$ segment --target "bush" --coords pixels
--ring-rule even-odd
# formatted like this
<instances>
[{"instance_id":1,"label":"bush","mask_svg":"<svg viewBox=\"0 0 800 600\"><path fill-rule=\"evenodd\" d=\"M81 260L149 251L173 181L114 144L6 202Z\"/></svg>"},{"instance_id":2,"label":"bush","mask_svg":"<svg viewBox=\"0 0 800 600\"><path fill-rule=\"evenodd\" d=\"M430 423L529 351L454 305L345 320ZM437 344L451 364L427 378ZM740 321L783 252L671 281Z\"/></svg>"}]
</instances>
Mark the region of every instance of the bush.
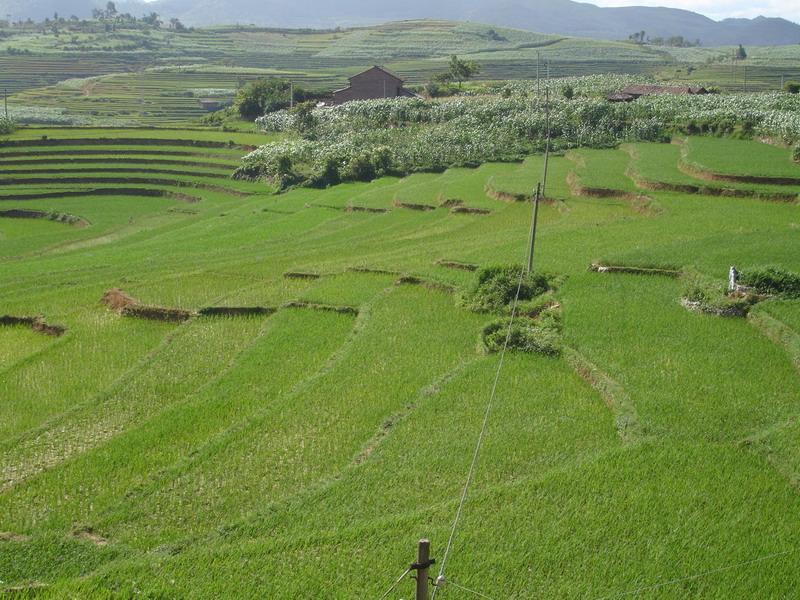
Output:
<instances>
[{"instance_id":1,"label":"bush","mask_svg":"<svg viewBox=\"0 0 800 600\"><path fill-rule=\"evenodd\" d=\"M800 162L800 144L798 144L794 146L793 151L793 160L796 162Z\"/></svg>"},{"instance_id":2,"label":"bush","mask_svg":"<svg viewBox=\"0 0 800 600\"><path fill-rule=\"evenodd\" d=\"M17 124L12 119L8 117L2 116L0 119L0 135L9 135L17 130Z\"/></svg>"},{"instance_id":3,"label":"bush","mask_svg":"<svg viewBox=\"0 0 800 600\"><path fill-rule=\"evenodd\" d=\"M784 91L791 94L796 94L800 93L800 82L794 81L787 81L784 85Z\"/></svg>"},{"instance_id":4,"label":"bush","mask_svg":"<svg viewBox=\"0 0 800 600\"><path fill-rule=\"evenodd\" d=\"M775 267L766 267L766 268L743 271L740 275L740 283L753 289L759 294L776 295L788 298L800 298L800 275Z\"/></svg>"},{"instance_id":5,"label":"bush","mask_svg":"<svg viewBox=\"0 0 800 600\"><path fill-rule=\"evenodd\" d=\"M551 287L553 280L552 276L536 273L525 274L520 285L520 278L522 267L517 265L487 267L479 270L473 283L464 294L461 300L463 306L476 312L506 312L516 296L518 285L520 288L519 300L523 302L530 300L548 291Z\"/></svg>"},{"instance_id":6,"label":"bush","mask_svg":"<svg viewBox=\"0 0 800 600\"><path fill-rule=\"evenodd\" d=\"M532 320L525 318L515 320L512 325L510 318L501 318L490 323L483 329L481 338L486 352L501 352L508 338L508 350L543 354L549 356L558 356L561 351L560 337L558 331L548 326L538 324Z\"/></svg>"}]
</instances>

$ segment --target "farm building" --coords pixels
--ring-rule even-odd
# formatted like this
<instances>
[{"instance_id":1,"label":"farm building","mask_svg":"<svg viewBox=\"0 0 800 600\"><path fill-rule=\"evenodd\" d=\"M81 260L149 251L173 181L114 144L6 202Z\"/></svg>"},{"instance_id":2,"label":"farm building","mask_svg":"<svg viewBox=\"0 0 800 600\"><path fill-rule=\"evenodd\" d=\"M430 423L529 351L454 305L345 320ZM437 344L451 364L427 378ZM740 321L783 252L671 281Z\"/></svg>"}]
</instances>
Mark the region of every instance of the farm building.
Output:
<instances>
[{"instance_id":1,"label":"farm building","mask_svg":"<svg viewBox=\"0 0 800 600\"><path fill-rule=\"evenodd\" d=\"M351 101L403 97L416 97L414 93L404 87L404 80L396 75L379 66L375 66L350 78L348 87L333 92L333 103L337 105Z\"/></svg>"},{"instance_id":2,"label":"farm building","mask_svg":"<svg viewBox=\"0 0 800 600\"><path fill-rule=\"evenodd\" d=\"M607 97L610 102L631 102L643 96L666 94L675 95L699 95L708 94L709 92L706 88L698 86L671 86L649 85L631 85L618 92Z\"/></svg>"}]
</instances>

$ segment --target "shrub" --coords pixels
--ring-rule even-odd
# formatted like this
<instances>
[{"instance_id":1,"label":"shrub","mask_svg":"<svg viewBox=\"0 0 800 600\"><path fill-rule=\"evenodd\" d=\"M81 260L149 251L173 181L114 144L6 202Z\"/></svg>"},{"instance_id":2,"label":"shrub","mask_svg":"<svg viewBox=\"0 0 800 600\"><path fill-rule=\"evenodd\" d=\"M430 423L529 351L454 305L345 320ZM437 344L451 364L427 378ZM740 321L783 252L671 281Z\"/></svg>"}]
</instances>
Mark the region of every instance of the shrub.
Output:
<instances>
[{"instance_id":1,"label":"shrub","mask_svg":"<svg viewBox=\"0 0 800 600\"><path fill-rule=\"evenodd\" d=\"M519 301L528 301L548 291L553 280L551 276L538 273L532 273L523 275L520 283L522 267L517 265L487 267L479 270L473 283L464 294L461 300L463 306L476 312L504 312L513 301L516 295L518 286L520 287Z\"/></svg>"},{"instance_id":2,"label":"shrub","mask_svg":"<svg viewBox=\"0 0 800 600\"><path fill-rule=\"evenodd\" d=\"M800 82L794 81L787 81L784 85L784 91L791 94L796 94L800 93Z\"/></svg>"},{"instance_id":3,"label":"shrub","mask_svg":"<svg viewBox=\"0 0 800 600\"><path fill-rule=\"evenodd\" d=\"M7 135L15 132L17 128L17 124L12 119L8 117L2 116L0 119L0 135Z\"/></svg>"},{"instance_id":4,"label":"shrub","mask_svg":"<svg viewBox=\"0 0 800 600\"><path fill-rule=\"evenodd\" d=\"M800 275L775 267L768 267L760 269L747 270L740 273L740 282L744 285L750 287L760 294L776 295L788 298L800 298Z\"/></svg>"},{"instance_id":5,"label":"shrub","mask_svg":"<svg viewBox=\"0 0 800 600\"><path fill-rule=\"evenodd\" d=\"M793 151L793 160L796 162L800 162L800 144L798 144L794 146Z\"/></svg>"},{"instance_id":6,"label":"shrub","mask_svg":"<svg viewBox=\"0 0 800 600\"><path fill-rule=\"evenodd\" d=\"M543 354L549 356L558 356L561 351L560 337L557 330L547 326L539 324L530 319L524 318L515 320L512 325L510 318L504 317L491 322L483 329L481 337L485 350L492 353L502 351L508 338L508 350Z\"/></svg>"}]
</instances>

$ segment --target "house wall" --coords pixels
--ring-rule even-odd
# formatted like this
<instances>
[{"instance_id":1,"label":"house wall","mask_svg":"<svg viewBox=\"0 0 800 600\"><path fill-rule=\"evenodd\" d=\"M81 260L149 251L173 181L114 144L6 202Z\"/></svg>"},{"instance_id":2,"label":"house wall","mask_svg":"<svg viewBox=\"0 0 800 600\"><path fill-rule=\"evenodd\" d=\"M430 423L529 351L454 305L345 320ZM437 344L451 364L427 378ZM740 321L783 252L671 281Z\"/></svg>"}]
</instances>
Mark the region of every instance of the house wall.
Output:
<instances>
[{"instance_id":1,"label":"house wall","mask_svg":"<svg viewBox=\"0 0 800 600\"><path fill-rule=\"evenodd\" d=\"M352 78L350 87L340 91L334 92L334 102L338 104L354 100L363 100L388 98L392 98L404 95L402 81L395 78L378 70L370 70Z\"/></svg>"}]
</instances>

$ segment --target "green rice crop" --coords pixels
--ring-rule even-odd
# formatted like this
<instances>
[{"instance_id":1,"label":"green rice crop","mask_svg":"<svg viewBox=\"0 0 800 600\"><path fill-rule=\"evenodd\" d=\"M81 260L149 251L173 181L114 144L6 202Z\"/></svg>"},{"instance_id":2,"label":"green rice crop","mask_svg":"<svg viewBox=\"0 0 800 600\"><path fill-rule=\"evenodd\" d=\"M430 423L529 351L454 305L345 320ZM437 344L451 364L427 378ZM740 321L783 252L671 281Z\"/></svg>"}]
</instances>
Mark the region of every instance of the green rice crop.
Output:
<instances>
[{"instance_id":1,"label":"green rice crop","mask_svg":"<svg viewBox=\"0 0 800 600\"><path fill-rule=\"evenodd\" d=\"M226 141L227 132L48 129L19 139L64 138L68 146L1 148L2 168L42 171L31 182L0 185L0 207L75 214L89 222L85 228L36 219L0 218L0 314L39 316L68 330L57 339L18 325L0 329L0 589L41 584L40 597L379 597L412 559L417 539L428 537L441 560L501 359L482 350L481 333L498 315L473 313L457 302L477 273L440 264L442 260L482 267L525 262L532 211L529 196L543 174L543 157L313 189L299 188L276 194L264 183L232 183L225 169L200 165L234 163L243 150L170 145L165 140ZM592 262L693 270L723 287L729 266L800 271L797 204L660 189L639 190L626 172L654 182L709 184L679 171L680 146L640 143L619 149L583 149L551 157L546 199L540 206L534 270L558 275L559 286L523 309L557 305L560 357L511 351L505 356L476 469L448 562L448 579L493 597L604 597L655 585L657 597L791 597L798 585L798 469L797 300L759 302L748 319L725 319L682 308L683 282L674 278L590 272ZM151 306L192 311L210 307L275 309L252 316L196 316L177 324L121 315L98 302L114 287ZM111 195L87 195L100 183L59 181L65 167L98 179L104 164L140 170L142 182L105 184ZM725 158L729 139L703 139L721 172L735 173L740 157ZM576 179L582 187L623 191L623 196L577 195ZM112 136L143 139L138 145L81 143ZM453 214L453 200L489 214ZM238 32L254 46L275 33ZM631 196L647 195L659 210L643 210ZM161 168L188 172L158 184ZM393 598L408 597L414 582L405 579ZM146 168L138 157L179 162ZM309 46L327 44L332 33L303 40ZM166 193L164 197L137 196L142 189ZM742 189L791 188L742 183ZM190 185L200 181L241 193ZM31 193L53 193L48 198L19 199ZM768 147L747 141L748 152Z\"/></svg>"}]
</instances>

